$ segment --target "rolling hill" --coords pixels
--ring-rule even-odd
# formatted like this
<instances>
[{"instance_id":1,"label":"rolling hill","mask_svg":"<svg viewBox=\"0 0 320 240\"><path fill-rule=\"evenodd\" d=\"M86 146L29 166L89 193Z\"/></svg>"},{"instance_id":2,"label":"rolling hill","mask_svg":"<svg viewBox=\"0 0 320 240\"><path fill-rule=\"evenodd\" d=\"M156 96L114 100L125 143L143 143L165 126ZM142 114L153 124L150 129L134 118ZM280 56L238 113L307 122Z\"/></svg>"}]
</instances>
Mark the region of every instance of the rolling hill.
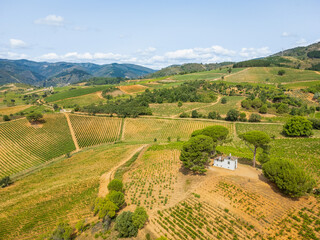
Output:
<instances>
[{"instance_id":1,"label":"rolling hill","mask_svg":"<svg viewBox=\"0 0 320 240\"><path fill-rule=\"evenodd\" d=\"M133 78L137 78L155 71L152 69L132 64L115 64L117 63L101 65L90 63L75 63L59 62L55 63L41 62L37 62L26 60L14 60L0 59L0 85L8 83L24 83L38 86L49 85L53 85L73 83L93 77L110 77Z\"/></svg>"}]
</instances>

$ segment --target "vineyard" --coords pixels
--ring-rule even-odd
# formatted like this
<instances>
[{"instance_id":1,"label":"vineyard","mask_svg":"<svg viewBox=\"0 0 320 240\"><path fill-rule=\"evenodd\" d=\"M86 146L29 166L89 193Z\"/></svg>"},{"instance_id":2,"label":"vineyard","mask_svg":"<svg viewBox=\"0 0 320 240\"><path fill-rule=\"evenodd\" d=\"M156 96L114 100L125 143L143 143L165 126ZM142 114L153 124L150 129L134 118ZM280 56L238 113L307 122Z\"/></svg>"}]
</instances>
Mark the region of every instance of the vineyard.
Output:
<instances>
[{"instance_id":1,"label":"vineyard","mask_svg":"<svg viewBox=\"0 0 320 240\"><path fill-rule=\"evenodd\" d=\"M259 131L263 131L267 133L271 137L277 137L275 138L283 137L283 135L281 135L281 133L283 129L283 125L281 124L266 124L254 123L250 124L246 123L236 123L236 127L237 135L250 131L256 130Z\"/></svg>"},{"instance_id":2,"label":"vineyard","mask_svg":"<svg viewBox=\"0 0 320 240\"><path fill-rule=\"evenodd\" d=\"M119 137L121 126L122 120L119 118L102 117L84 116L77 115L71 114L70 117L71 123L73 128L80 148L85 147L91 146L104 143L108 143L115 142Z\"/></svg>"},{"instance_id":3,"label":"vineyard","mask_svg":"<svg viewBox=\"0 0 320 240\"><path fill-rule=\"evenodd\" d=\"M228 128L231 134L233 134L233 123L221 122L207 121L185 120L145 118L139 118L135 119L129 118L125 120L124 131L124 136L122 140L129 141L136 141L140 142L147 141L167 141L186 140L190 137L191 133L195 130L214 125L220 125L224 126Z\"/></svg>"},{"instance_id":4,"label":"vineyard","mask_svg":"<svg viewBox=\"0 0 320 240\"><path fill-rule=\"evenodd\" d=\"M1 141L0 150L0 177L17 173L25 169L35 166L62 155L75 150L75 147L72 140L66 119L63 114L56 114L52 115L45 115L45 124L41 127L37 127L31 126L27 120L23 119L7 123L0 124L0 143Z\"/></svg>"},{"instance_id":5,"label":"vineyard","mask_svg":"<svg viewBox=\"0 0 320 240\"><path fill-rule=\"evenodd\" d=\"M189 102L191 103L183 103L181 107L180 106L179 108L177 103L171 103L155 104L151 104L149 105L152 110L153 115L156 116L170 116L177 115L183 112L187 112L192 110L192 109L204 107L210 105L207 103L199 103L197 102L193 103Z\"/></svg>"}]
</instances>

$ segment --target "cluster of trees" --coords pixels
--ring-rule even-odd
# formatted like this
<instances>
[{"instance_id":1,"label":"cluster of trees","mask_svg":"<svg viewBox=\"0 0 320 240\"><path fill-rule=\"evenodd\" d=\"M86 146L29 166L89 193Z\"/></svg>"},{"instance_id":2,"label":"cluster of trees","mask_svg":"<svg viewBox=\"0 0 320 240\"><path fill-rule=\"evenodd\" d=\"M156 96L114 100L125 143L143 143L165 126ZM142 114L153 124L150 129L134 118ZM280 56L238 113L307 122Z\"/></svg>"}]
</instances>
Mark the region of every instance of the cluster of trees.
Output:
<instances>
[{"instance_id":1,"label":"cluster of trees","mask_svg":"<svg viewBox=\"0 0 320 240\"><path fill-rule=\"evenodd\" d=\"M29 122L33 124L34 123L42 123L44 122L43 115L42 113L38 112L30 112L26 117Z\"/></svg>"},{"instance_id":2,"label":"cluster of trees","mask_svg":"<svg viewBox=\"0 0 320 240\"><path fill-rule=\"evenodd\" d=\"M227 113L225 120L230 121L237 121L246 122L248 120L250 122L260 122L261 120L261 116L258 114L253 113L253 114L250 115L249 120L247 118L246 113L242 112L237 111L239 110L234 109L230 109Z\"/></svg>"},{"instance_id":3,"label":"cluster of trees","mask_svg":"<svg viewBox=\"0 0 320 240\"><path fill-rule=\"evenodd\" d=\"M186 169L190 170L195 173L202 173L206 172L206 168L208 164L210 156L212 156L215 152L216 146L222 144L227 141L228 136L229 132L228 129L222 126L217 125L215 126L210 126L203 129L197 130L192 133L191 137L188 141L183 144L183 148L181 152L180 159L183 165Z\"/></svg>"},{"instance_id":4,"label":"cluster of trees","mask_svg":"<svg viewBox=\"0 0 320 240\"><path fill-rule=\"evenodd\" d=\"M307 53L307 56L310 58L320 58L320 51L311 51Z\"/></svg>"},{"instance_id":5,"label":"cluster of trees","mask_svg":"<svg viewBox=\"0 0 320 240\"><path fill-rule=\"evenodd\" d=\"M304 117L300 116L294 116L286 122L286 123L283 127L283 132L286 136L295 137L308 137L312 135L314 133L312 132L313 126L318 127L318 123L320 123L316 120L315 119L314 124L310 121Z\"/></svg>"},{"instance_id":6,"label":"cluster of trees","mask_svg":"<svg viewBox=\"0 0 320 240\"><path fill-rule=\"evenodd\" d=\"M288 59L277 56L273 56L275 57L269 57L260 59L256 59L245 61L239 62L233 65L234 68L251 67L260 67L279 66L287 66L284 64L292 62Z\"/></svg>"}]
</instances>

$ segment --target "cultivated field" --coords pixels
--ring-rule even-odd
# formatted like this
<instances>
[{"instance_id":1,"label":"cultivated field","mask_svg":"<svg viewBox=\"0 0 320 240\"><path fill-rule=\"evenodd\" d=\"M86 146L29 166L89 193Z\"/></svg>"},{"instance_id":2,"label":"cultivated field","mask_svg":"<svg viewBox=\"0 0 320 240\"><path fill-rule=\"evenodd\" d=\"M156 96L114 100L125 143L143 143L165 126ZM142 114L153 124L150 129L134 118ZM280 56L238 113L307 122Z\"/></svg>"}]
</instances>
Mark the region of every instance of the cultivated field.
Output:
<instances>
[{"instance_id":1,"label":"cultivated field","mask_svg":"<svg viewBox=\"0 0 320 240\"><path fill-rule=\"evenodd\" d=\"M94 103L95 104L100 102L104 102L107 100L100 97L99 96L98 91L97 93L93 93L84 95L78 97L74 97L61 100L53 102L65 108L71 108L75 106L75 105L79 105L80 107L89 105Z\"/></svg>"},{"instance_id":2,"label":"cultivated field","mask_svg":"<svg viewBox=\"0 0 320 240\"><path fill-rule=\"evenodd\" d=\"M187 112L192 110L195 109L201 108L209 105L209 103L201 103L197 102L189 103L186 102L180 107L179 108L177 103L171 103L155 104L151 104L149 105L152 110L153 115L156 116L173 116L178 115L183 112Z\"/></svg>"},{"instance_id":3,"label":"cultivated field","mask_svg":"<svg viewBox=\"0 0 320 240\"><path fill-rule=\"evenodd\" d=\"M123 144L121 145L104 145L82 152L76 154L70 158L64 159L45 168L16 182L11 186L0 191L0 239L38 239L46 233L51 231L59 221L70 221L73 225L81 219L89 219L92 215L91 206L97 196L99 185L101 175L109 170L137 149L140 146L134 145L128 146Z\"/></svg>"},{"instance_id":4,"label":"cultivated field","mask_svg":"<svg viewBox=\"0 0 320 240\"><path fill-rule=\"evenodd\" d=\"M221 122L194 120L167 119L145 118L139 118L135 119L129 118L125 120L123 132L124 134L122 140L126 141L148 142L156 140L161 142L168 141L168 137L172 141L176 141L178 137L181 140L187 140L190 136L193 131L199 129L203 128L207 126L216 125L220 125L224 126L228 128L231 134L233 134L233 124L225 122Z\"/></svg>"},{"instance_id":5,"label":"cultivated field","mask_svg":"<svg viewBox=\"0 0 320 240\"><path fill-rule=\"evenodd\" d=\"M118 140L121 129L122 120L119 118L101 117L85 116L70 114L70 118L71 122L73 128L80 148L85 147L91 146L103 143L109 143L114 142Z\"/></svg>"},{"instance_id":6,"label":"cultivated field","mask_svg":"<svg viewBox=\"0 0 320 240\"><path fill-rule=\"evenodd\" d=\"M16 113L26 109L30 107L30 105L17 105L19 106L7 107L0 107L0 115L8 115Z\"/></svg>"},{"instance_id":7,"label":"cultivated field","mask_svg":"<svg viewBox=\"0 0 320 240\"><path fill-rule=\"evenodd\" d=\"M123 92L129 94L131 94L141 92L148 88L147 87L143 85L137 84L138 85L134 85L120 86L119 89Z\"/></svg>"},{"instance_id":8,"label":"cultivated field","mask_svg":"<svg viewBox=\"0 0 320 240\"><path fill-rule=\"evenodd\" d=\"M25 119L0 124L0 139L1 143L0 148L0 177L17 173L28 168L35 166L62 155L75 150L75 147L72 140L66 119L63 114L44 115L45 123L41 126L31 126L29 122Z\"/></svg>"}]
</instances>

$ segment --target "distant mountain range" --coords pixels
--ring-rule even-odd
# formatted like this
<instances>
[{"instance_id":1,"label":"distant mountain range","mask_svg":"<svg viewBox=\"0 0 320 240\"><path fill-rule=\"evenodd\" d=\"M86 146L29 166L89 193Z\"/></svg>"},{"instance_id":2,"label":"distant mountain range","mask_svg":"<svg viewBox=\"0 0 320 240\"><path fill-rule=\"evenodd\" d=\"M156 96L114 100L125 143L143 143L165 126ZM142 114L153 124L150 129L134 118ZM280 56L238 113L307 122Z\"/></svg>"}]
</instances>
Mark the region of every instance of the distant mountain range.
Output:
<instances>
[{"instance_id":1,"label":"distant mountain range","mask_svg":"<svg viewBox=\"0 0 320 240\"><path fill-rule=\"evenodd\" d=\"M0 59L0 85L8 83L24 83L37 86L45 86L62 84L75 83L93 77L110 77L133 78L137 78L155 72L155 70L137 65L131 64L117 64L117 63L101 65L90 63L75 63L59 62L55 63L41 62L37 62L26 60L14 60Z\"/></svg>"}]
</instances>

